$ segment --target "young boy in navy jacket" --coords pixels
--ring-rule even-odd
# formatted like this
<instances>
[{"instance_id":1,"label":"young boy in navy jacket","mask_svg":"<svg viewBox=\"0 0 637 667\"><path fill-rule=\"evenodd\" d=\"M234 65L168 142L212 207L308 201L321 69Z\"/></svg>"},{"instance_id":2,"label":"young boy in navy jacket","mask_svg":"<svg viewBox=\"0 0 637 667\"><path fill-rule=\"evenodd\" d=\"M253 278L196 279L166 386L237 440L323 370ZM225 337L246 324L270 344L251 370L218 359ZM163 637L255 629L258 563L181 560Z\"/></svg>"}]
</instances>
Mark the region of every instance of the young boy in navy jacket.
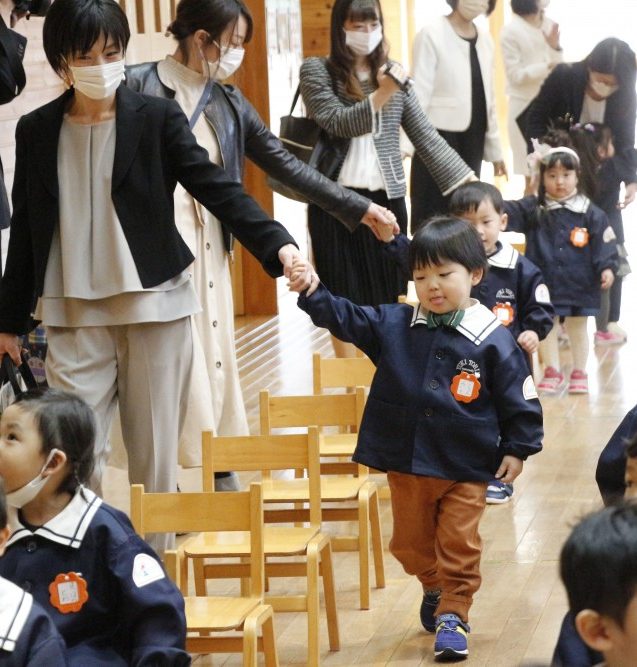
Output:
<instances>
[{"instance_id":1,"label":"young boy in navy jacket","mask_svg":"<svg viewBox=\"0 0 637 667\"><path fill-rule=\"evenodd\" d=\"M330 294L322 285L301 294L299 304L318 326L325 326L334 335L361 348L377 366L360 429L354 461L388 472L394 522L390 549L408 573L416 575L424 586L420 617L425 629L436 632L434 651L438 659L452 659L467 656L468 617L474 593L479 589L481 544L478 525L484 509L486 485L494 476L511 483L521 471L524 459L542 449L542 412L524 354L491 311L470 297L471 288L480 282L488 261L480 237L468 222L451 218L440 218L419 229L411 242L409 260L420 305L392 304L366 308Z\"/></svg>"},{"instance_id":2,"label":"young boy in navy jacket","mask_svg":"<svg viewBox=\"0 0 637 667\"><path fill-rule=\"evenodd\" d=\"M49 616L30 594L4 578L0 577L0 667L67 667L66 648L63 640ZM0 478L0 557L3 551L9 536L8 515L3 483Z\"/></svg>"}]
</instances>

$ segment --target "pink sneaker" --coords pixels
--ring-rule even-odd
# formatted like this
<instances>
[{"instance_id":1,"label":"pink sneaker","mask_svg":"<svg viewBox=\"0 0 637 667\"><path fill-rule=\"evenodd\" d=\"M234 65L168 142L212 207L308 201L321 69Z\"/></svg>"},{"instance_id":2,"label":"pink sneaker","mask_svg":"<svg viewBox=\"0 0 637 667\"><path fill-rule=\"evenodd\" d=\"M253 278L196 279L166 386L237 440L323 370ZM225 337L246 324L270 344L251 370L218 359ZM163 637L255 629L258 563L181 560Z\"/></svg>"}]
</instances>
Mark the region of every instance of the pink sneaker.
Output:
<instances>
[{"instance_id":1,"label":"pink sneaker","mask_svg":"<svg viewBox=\"0 0 637 667\"><path fill-rule=\"evenodd\" d=\"M564 381L564 375L553 367L550 366L545 369L544 376L537 386L537 389L542 392L548 394L552 394L556 393Z\"/></svg>"},{"instance_id":2,"label":"pink sneaker","mask_svg":"<svg viewBox=\"0 0 637 667\"><path fill-rule=\"evenodd\" d=\"M626 342L626 338L610 331L604 332L600 331L596 331L594 335L594 346L607 346L618 345L622 344Z\"/></svg>"},{"instance_id":3,"label":"pink sneaker","mask_svg":"<svg viewBox=\"0 0 637 667\"><path fill-rule=\"evenodd\" d=\"M568 392L571 394L588 394L588 377L586 372L579 370L573 370L570 376L568 387Z\"/></svg>"}]
</instances>

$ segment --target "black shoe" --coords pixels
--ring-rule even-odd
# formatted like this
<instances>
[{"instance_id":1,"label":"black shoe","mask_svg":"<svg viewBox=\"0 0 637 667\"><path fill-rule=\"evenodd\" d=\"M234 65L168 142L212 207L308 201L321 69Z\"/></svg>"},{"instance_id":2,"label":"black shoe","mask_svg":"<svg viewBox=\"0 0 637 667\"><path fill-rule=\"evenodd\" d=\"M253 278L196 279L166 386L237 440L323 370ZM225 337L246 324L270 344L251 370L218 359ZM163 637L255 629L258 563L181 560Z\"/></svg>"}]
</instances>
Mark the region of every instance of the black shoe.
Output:
<instances>
[{"instance_id":1,"label":"black shoe","mask_svg":"<svg viewBox=\"0 0 637 667\"><path fill-rule=\"evenodd\" d=\"M423 597L420 609L420 620L425 630L431 633L435 632L436 628L435 618L435 614L440 598L440 591L435 590L433 591L426 591Z\"/></svg>"}]
</instances>

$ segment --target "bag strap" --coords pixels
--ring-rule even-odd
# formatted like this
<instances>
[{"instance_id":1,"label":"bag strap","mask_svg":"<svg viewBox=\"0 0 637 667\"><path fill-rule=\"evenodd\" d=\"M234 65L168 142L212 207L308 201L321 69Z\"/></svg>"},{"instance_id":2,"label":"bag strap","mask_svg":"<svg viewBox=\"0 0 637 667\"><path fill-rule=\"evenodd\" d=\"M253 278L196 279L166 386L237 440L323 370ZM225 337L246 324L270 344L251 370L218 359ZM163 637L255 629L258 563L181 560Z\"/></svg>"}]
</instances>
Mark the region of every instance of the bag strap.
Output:
<instances>
[{"instance_id":1,"label":"bag strap","mask_svg":"<svg viewBox=\"0 0 637 667\"><path fill-rule=\"evenodd\" d=\"M26 77L22 61L21 54L23 57L26 41L24 38L20 39L16 48L16 44L11 30L7 26L1 16L0 19L0 43L6 55L10 70L16 85L15 91L15 97L21 92L26 83Z\"/></svg>"},{"instance_id":2,"label":"bag strap","mask_svg":"<svg viewBox=\"0 0 637 667\"><path fill-rule=\"evenodd\" d=\"M16 367L8 354L5 354L2 360L1 367L4 375L12 386L15 396L18 396L24 392L19 383L16 371ZM28 389L37 389L38 385L24 356L22 356L22 364L17 368Z\"/></svg>"},{"instance_id":3,"label":"bag strap","mask_svg":"<svg viewBox=\"0 0 637 667\"><path fill-rule=\"evenodd\" d=\"M212 79L208 79L207 83L194 111L189 121L189 126L191 130L193 129L200 116L204 109L208 101L210 94L212 90L213 83Z\"/></svg>"},{"instance_id":4,"label":"bag strap","mask_svg":"<svg viewBox=\"0 0 637 667\"><path fill-rule=\"evenodd\" d=\"M289 115L293 115L294 108L295 108L300 96L300 83L299 83L295 92L291 106Z\"/></svg>"}]
</instances>

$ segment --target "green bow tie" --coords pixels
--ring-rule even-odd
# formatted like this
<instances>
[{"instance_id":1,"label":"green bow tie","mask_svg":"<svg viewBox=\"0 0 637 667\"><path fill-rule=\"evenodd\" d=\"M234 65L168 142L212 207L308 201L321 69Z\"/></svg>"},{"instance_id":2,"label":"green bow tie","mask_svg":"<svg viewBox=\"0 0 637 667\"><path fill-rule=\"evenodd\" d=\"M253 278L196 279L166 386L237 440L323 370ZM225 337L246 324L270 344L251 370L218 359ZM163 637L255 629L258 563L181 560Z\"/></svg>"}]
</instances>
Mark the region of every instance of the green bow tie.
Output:
<instances>
[{"instance_id":1,"label":"green bow tie","mask_svg":"<svg viewBox=\"0 0 637 667\"><path fill-rule=\"evenodd\" d=\"M427 326L429 329L433 329L443 325L455 329L463 319L465 312L464 310L455 310L450 312L441 314L437 314L430 312L427 315Z\"/></svg>"}]
</instances>

